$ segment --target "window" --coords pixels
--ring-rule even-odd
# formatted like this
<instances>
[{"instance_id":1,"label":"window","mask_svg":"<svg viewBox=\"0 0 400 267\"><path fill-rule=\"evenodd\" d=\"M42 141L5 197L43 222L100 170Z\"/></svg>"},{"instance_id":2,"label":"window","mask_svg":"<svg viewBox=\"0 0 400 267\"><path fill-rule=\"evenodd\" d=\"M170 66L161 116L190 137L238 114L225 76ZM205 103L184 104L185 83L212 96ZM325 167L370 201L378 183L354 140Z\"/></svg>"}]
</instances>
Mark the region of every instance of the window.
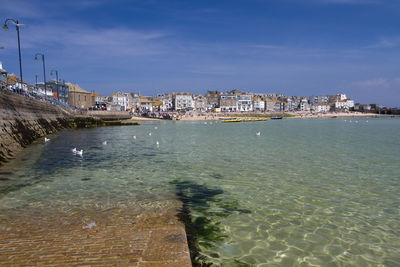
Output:
<instances>
[{"instance_id":1,"label":"window","mask_svg":"<svg viewBox=\"0 0 400 267\"><path fill-rule=\"evenodd\" d=\"M84 100L86 101L86 96L84 96Z\"/></svg>"},{"instance_id":2,"label":"window","mask_svg":"<svg viewBox=\"0 0 400 267\"><path fill-rule=\"evenodd\" d=\"M80 95L78 95L78 101L80 101Z\"/></svg>"}]
</instances>

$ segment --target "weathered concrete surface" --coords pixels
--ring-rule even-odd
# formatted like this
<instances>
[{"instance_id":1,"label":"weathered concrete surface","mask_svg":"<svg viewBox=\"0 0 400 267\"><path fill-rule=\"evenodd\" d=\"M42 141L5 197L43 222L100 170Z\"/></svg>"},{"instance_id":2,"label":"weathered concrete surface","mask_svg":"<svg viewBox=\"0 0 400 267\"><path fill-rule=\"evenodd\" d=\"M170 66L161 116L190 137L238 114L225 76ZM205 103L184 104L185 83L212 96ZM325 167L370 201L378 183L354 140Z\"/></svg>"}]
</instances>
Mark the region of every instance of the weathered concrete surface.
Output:
<instances>
[{"instance_id":1,"label":"weathered concrete surface","mask_svg":"<svg viewBox=\"0 0 400 267\"><path fill-rule=\"evenodd\" d=\"M191 262L184 227L177 219L176 213L177 209L173 207L144 212L126 208L114 208L103 210L89 210L77 209L67 210L39 209L31 208L27 211L13 211L6 214L0 214L0 266L175 266L180 267L191 266Z\"/></svg>"},{"instance_id":2,"label":"weathered concrete surface","mask_svg":"<svg viewBox=\"0 0 400 267\"><path fill-rule=\"evenodd\" d=\"M33 99L20 96L0 89L0 164L12 158L24 147L30 144L35 140L39 138L55 132L63 128L68 126L68 114L56 106Z\"/></svg>"}]
</instances>

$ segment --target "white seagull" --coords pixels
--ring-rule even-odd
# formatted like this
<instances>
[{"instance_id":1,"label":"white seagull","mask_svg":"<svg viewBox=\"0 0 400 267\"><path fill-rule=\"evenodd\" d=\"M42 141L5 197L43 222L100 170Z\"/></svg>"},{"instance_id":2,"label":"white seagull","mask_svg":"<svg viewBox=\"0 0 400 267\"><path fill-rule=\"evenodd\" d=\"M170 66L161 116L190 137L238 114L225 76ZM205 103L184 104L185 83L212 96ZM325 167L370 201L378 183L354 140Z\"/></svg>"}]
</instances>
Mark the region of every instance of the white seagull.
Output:
<instances>
[{"instance_id":1,"label":"white seagull","mask_svg":"<svg viewBox=\"0 0 400 267\"><path fill-rule=\"evenodd\" d=\"M159 141L156 141L156 144L158 148L159 146Z\"/></svg>"},{"instance_id":2,"label":"white seagull","mask_svg":"<svg viewBox=\"0 0 400 267\"><path fill-rule=\"evenodd\" d=\"M151 136L153 134L151 132L147 135Z\"/></svg>"},{"instance_id":3,"label":"white seagull","mask_svg":"<svg viewBox=\"0 0 400 267\"><path fill-rule=\"evenodd\" d=\"M156 127L155 125L154 129L158 129L157 125Z\"/></svg>"},{"instance_id":4,"label":"white seagull","mask_svg":"<svg viewBox=\"0 0 400 267\"><path fill-rule=\"evenodd\" d=\"M82 156L83 154L83 149L82 149L79 151L80 150L76 151L76 154Z\"/></svg>"},{"instance_id":5,"label":"white seagull","mask_svg":"<svg viewBox=\"0 0 400 267\"><path fill-rule=\"evenodd\" d=\"M260 132L256 132L256 135L259 136L260 136L261 133Z\"/></svg>"},{"instance_id":6,"label":"white seagull","mask_svg":"<svg viewBox=\"0 0 400 267\"><path fill-rule=\"evenodd\" d=\"M136 136L133 136L133 139L136 139Z\"/></svg>"},{"instance_id":7,"label":"white seagull","mask_svg":"<svg viewBox=\"0 0 400 267\"><path fill-rule=\"evenodd\" d=\"M103 140L102 145L107 145L107 141L104 141Z\"/></svg>"},{"instance_id":8,"label":"white seagull","mask_svg":"<svg viewBox=\"0 0 400 267\"><path fill-rule=\"evenodd\" d=\"M72 151L75 155L77 151L76 148L73 148Z\"/></svg>"},{"instance_id":9,"label":"white seagull","mask_svg":"<svg viewBox=\"0 0 400 267\"><path fill-rule=\"evenodd\" d=\"M45 137L44 141L47 142L49 142L51 140Z\"/></svg>"}]
</instances>

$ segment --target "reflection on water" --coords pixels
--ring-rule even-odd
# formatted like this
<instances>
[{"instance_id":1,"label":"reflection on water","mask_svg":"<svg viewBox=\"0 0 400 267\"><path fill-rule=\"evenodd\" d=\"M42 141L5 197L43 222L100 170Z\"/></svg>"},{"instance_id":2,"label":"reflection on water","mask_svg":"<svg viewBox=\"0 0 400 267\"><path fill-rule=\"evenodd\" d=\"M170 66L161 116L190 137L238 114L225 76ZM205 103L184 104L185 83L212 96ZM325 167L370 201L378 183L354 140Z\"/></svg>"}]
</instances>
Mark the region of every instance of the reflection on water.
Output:
<instances>
[{"instance_id":1,"label":"reflection on water","mask_svg":"<svg viewBox=\"0 0 400 267\"><path fill-rule=\"evenodd\" d=\"M40 142L27 148L22 157L2 167L0 174L0 215L29 214L29 210L58 210L66 214L75 210L108 210L133 209L137 214L152 210L162 210L178 199L183 202L182 212L187 215L188 231L192 238L192 246L199 250L195 257L201 262L228 265L256 265L260 264L288 266L333 265L359 266L374 265L398 266L400 262L400 199L400 168L398 162L400 155L400 119L369 119L368 123L360 119L358 124L340 119L321 119L317 120L290 120L259 122L244 124L205 124L201 122L161 122L144 124L138 127L126 126L67 131L51 137L51 141L45 144ZM70 150L75 147L84 150L83 157L75 155Z\"/></svg>"}]
</instances>

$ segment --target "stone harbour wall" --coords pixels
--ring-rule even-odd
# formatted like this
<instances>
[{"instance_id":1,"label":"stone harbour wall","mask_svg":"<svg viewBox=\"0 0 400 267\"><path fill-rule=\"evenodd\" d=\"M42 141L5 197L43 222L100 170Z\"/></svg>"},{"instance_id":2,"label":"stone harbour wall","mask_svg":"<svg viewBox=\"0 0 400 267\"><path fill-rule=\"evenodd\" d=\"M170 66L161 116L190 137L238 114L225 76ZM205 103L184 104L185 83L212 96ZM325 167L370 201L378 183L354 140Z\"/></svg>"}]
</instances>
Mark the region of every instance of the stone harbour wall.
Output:
<instances>
[{"instance_id":1,"label":"stone harbour wall","mask_svg":"<svg viewBox=\"0 0 400 267\"><path fill-rule=\"evenodd\" d=\"M2 90L0 90L0 164L11 159L20 151L35 140L44 137L61 129L68 127L69 121L69 116L68 112L63 110L57 106Z\"/></svg>"}]
</instances>

